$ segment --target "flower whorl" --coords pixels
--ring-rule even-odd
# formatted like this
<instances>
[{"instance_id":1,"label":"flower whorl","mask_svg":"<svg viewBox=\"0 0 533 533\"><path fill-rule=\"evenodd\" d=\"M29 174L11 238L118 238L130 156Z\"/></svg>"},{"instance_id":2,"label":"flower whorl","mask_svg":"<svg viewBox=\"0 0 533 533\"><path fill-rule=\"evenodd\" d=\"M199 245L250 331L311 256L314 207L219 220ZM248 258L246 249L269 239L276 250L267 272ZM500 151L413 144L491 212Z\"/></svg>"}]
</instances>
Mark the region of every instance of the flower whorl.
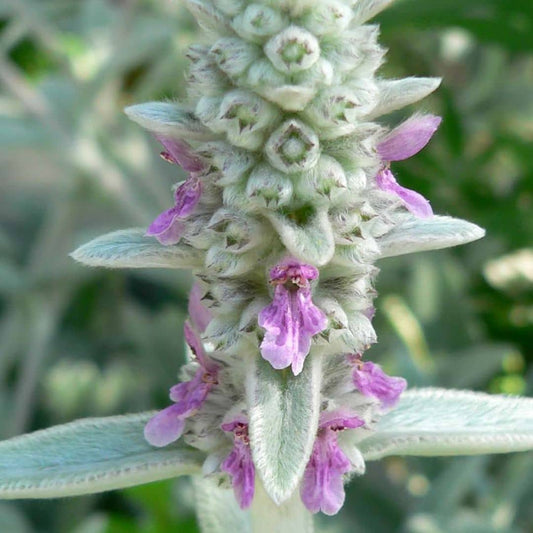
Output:
<instances>
[{"instance_id":1,"label":"flower whorl","mask_svg":"<svg viewBox=\"0 0 533 533\"><path fill-rule=\"evenodd\" d=\"M356 436L370 430L384 407L392 407L406 383L390 378L371 362L359 367L352 379L353 363L377 339L372 324L376 261L382 257L460 244L483 236L481 230L472 224L432 215L428 201L398 184L388 167L391 162L416 154L429 140L441 120L432 116L415 116L391 133L374 119L415 102L437 89L440 80L429 78L383 80L376 76L385 52L377 43L378 27L366 22L389 4L391 0L185 0L207 35L207 44L192 46L189 51L188 99L186 103L150 103L128 107L127 114L161 140L169 160L181 165L191 176L175 193L176 205L158 217L148 232L167 247L196 248L202 260L194 272L199 280L194 297L211 310L209 319L197 334L210 344L208 356L218 370L216 383L203 383L201 401L188 402L180 411L179 430L191 444L216 454L225 446L231 450L227 414L231 410L234 419L246 416L246 444L239 443L239 461L224 461L222 469L239 479L238 465L245 462L248 479L253 479L251 456L266 488L273 485L257 446L263 427L254 407L261 358L266 359L283 373L285 389L298 388L299 373L316 360L321 361L314 411L309 416L307 432L312 432L295 472L300 482L305 471L304 501L312 511L336 512L342 503L342 478L348 470L363 471L337 447L336 432L342 429ZM320 501L319 488L308 485L334 460L326 456L331 448L343 465L332 472L333 501ZM341 427L326 424L342 408L351 413ZM242 507L250 504L252 488L243 489L239 483ZM188 386L202 379L202 360ZM295 490L292 484L284 488L283 497L270 493L279 501Z\"/></svg>"}]
</instances>

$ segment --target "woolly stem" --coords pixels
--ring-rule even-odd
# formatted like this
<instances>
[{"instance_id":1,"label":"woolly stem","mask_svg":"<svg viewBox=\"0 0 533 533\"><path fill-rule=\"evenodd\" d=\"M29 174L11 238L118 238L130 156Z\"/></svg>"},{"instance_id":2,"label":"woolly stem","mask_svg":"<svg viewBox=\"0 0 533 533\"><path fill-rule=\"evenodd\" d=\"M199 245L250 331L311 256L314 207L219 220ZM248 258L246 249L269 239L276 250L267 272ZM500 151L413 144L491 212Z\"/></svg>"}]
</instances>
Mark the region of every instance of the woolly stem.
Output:
<instances>
[{"instance_id":1,"label":"woolly stem","mask_svg":"<svg viewBox=\"0 0 533 533\"><path fill-rule=\"evenodd\" d=\"M256 491L251 509L252 527L252 533L313 533L313 518L311 513L304 507L297 490L290 499L280 505L276 505L265 491L260 480L256 484Z\"/></svg>"}]
</instances>

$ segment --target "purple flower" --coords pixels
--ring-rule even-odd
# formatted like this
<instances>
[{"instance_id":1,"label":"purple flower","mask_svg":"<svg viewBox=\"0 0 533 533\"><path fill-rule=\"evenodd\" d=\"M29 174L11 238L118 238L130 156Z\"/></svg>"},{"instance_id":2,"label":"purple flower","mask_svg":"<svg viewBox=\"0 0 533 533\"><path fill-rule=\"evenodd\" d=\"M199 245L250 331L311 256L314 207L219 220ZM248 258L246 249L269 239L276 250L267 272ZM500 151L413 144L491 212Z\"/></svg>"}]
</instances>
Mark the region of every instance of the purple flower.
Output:
<instances>
[{"instance_id":1,"label":"purple flower","mask_svg":"<svg viewBox=\"0 0 533 533\"><path fill-rule=\"evenodd\" d=\"M396 194L401 200L407 209L417 216L423 218L431 217L433 212L429 202L421 194L401 186L396 180L388 166L391 161L398 161L406 159L416 154L425 147L439 126L442 118L432 115L424 115L412 117L394 129L378 144L377 149L379 156L385 164L376 177L377 186L382 190Z\"/></svg>"},{"instance_id":2,"label":"purple flower","mask_svg":"<svg viewBox=\"0 0 533 533\"><path fill-rule=\"evenodd\" d=\"M170 388L170 398L175 404L161 411L149 420L144 429L144 435L147 441L154 446L163 447L178 439L183 432L186 419L194 414L201 408L213 386L217 384L218 365L205 354L201 341L188 322L186 321L184 331L186 340L196 357L200 367L190 381L180 383Z\"/></svg>"},{"instance_id":3,"label":"purple flower","mask_svg":"<svg viewBox=\"0 0 533 533\"><path fill-rule=\"evenodd\" d=\"M147 230L146 235L156 237L161 244L167 245L176 244L180 240L185 228L184 219L191 215L199 201L202 190L201 182L199 178L193 175L178 187L174 193L175 205L162 213L154 220Z\"/></svg>"},{"instance_id":4,"label":"purple flower","mask_svg":"<svg viewBox=\"0 0 533 533\"><path fill-rule=\"evenodd\" d=\"M396 404L407 385L405 378L388 376L379 366L369 361L364 362L357 356L350 356L350 362L355 365L352 377L355 386L363 395L373 397L379 400L383 409L388 409Z\"/></svg>"},{"instance_id":5,"label":"purple flower","mask_svg":"<svg viewBox=\"0 0 533 533\"><path fill-rule=\"evenodd\" d=\"M200 285L196 283L192 287L189 298L188 312L194 329L200 333L204 332L212 318L211 311L203 305L201 301L202 295Z\"/></svg>"},{"instance_id":6,"label":"purple flower","mask_svg":"<svg viewBox=\"0 0 533 533\"><path fill-rule=\"evenodd\" d=\"M240 416L230 422L222 424L221 427L225 432L233 432L234 440L234 446L232 451L221 464L221 470L228 473L232 479L232 484L236 498L241 509L247 509L251 504L254 496L255 486L255 468L252 459L249 442L248 427L248 422L244 416Z\"/></svg>"},{"instance_id":7,"label":"purple flower","mask_svg":"<svg viewBox=\"0 0 533 533\"><path fill-rule=\"evenodd\" d=\"M162 144L165 149L166 150L160 154L165 160L178 165L188 172L199 172L203 170L205 166L201 159L195 155L188 144L184 141L158 135L156 135L157 140Z\"/></svg>"},{"instance_id":8,"label":"purple flower","mask_svg":"<svg viewBox=\"0 0 533 533\"><path fill-rule=\"evenodd\" d=\"M311 293L309 281L318 278L318 272L316 268L310 265L300 263L293 259L288 259L273 268L270 272L270 282L276 286L272 303L261 311L258 318L259 326L267 330L261 345L261 352L263 357L270 362L275 369L281 369L292 365L294 375L299 374L302 370L305 358L309 352L312 336L323 330L327 324L327 319L324 313L314 305L311 299Z\"/></svg>"},{"instance_id":9,"label":"purple flower","mask_svg":"<svg viewBox=\"0 0 533 533\"><path fill-rule=\"evenodd\" d=\"M387 162L396 161L400 161L411 157L421 151L429 142L431 138L438 128L442 120L441 117L430 115L415 115L404 122L387 134L377 147L378 153L382 160Z\"/></svg>"},{"instance_id":10,"label":"purple flower","mask_svg":"<svg viewBox=\"0 0 533 533\"><path fill-rule=\"evenodd\" d=\"M321 511L328 515L336 514L343 505L345 497L343 477L351 468L350 461L338 445L337 433L345 429L351 429L363 426L365 422L354 414L344 409L335 411L322 413L318 433L309 462L306 467L303 478L300 493L302 501L309 511L314 513Z\"/></svg>"},{"instance_id":11,"label":"purple flower","mask_svg":"<svg viewBox=\"0 0 533 533\"><path fill-rule=\"evenodd\" d=\"M399 185L391 171L387 167L379 172L376 177L376 181L379 188L382 190L396 194L402 201L407 209L415 215L421 218L427 218L432 216L433 212L429 201L420 194L414 191Z\"/></svg>"},{"instance_id":12,"label":"purple flower","mask_svg":"<svg viewBox=\"0 0 533 533\"><path fill-rule=\"evenodd\" d=\"M202 342L198 335L188 321L184 323L184 335L186 341L201 367L209 373L216 374L219 368L217 364L212 359L208 357L204 350Z\"/></svg>"}]
</instances>

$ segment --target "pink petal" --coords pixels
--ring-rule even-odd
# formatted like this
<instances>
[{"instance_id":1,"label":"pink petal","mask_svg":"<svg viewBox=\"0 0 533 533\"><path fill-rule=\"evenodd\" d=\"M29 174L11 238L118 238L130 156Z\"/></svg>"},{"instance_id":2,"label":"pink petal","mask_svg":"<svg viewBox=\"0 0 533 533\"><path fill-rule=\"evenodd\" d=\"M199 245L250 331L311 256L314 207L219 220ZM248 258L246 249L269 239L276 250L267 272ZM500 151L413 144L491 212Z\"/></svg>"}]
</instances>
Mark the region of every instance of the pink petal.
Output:
<instances>
[{"instance_id":1,"label":"pink petal","mask_svg":"<svg viewBox=\"0 0 533 533\"><path fill-rule=\"evenodd\" d=\"M200 285L195 283L192 288L189 297L188 311L193 327L199 332L203 334L212 318L211 311L201 303L202 291Z\"/></svg>"},{"instance_id":2,"label":"pink petal","mask_svg":"<svg viewBox=\"0 0 533 533\"><path fill-rule=\"evenodd\" d=\"M170 398L175 404L176 412L185 419L198 411L205 401L214 383L204 381L205 370L200 368L191 380L177 384L170 389Z\"/></svg>"},{"instance_id":3,"label":"pink petal","mask_svg":"<svg viewBox=\"0 0 533 533\"><path fill-rule=\"evenodd\" d=\"M146 440L152 445L158 447L163 447L178 439L181 435L184 429L185 421L178 415L179 409L175 404L161 411L149 420L144 429L144 435Z\"/></svg>"},{"instance_id":4,"label":"pink petal","mask_svg":"<svg viewBox=\"0 0 533 533\"><path fill-rule=\"evenodd\" d=\"M348 409L342 408L331 411L325 411L321 413L319 427L331 429L336 431L344 429L352 429L363 426L365 424L364 420Z\"/></svg>"},{"instance_id":5,"label":"pink petal","mask_svg":"<svg viewBox=\"0 0 533 533\"><path fill-rule=\"evenodd\" d=\"M428 143L442 121L441 117L430 115L415 115L404 122L390 132L377 146L378 153L381 159L386 162L404 160L414 155L423 149Z\"/></svg>"},{"instance_id":6,"label":"pink petal","mask_svg":"<svg viewBox=\"0 0 533 533\"><path fill-rule=\"evenodd\" d=\"M334 515L340 510L344 502L345 496L343 481L344 474L348 472L351 466L349 460L338 446L335 432L326 428L320 432L315 442L310 460L305 470L300 492L302 500L307 509L314 513L320 511L328 515Z\"/></svg>"},{"instance_id":7,"label":"pink petal","mask_svg":"<svg viewBox=\"0 0 533 533\"><path fill-rule=\"evenodd\" d=\"M203 344L200 338L187 320L184 325L184 333L185 339L204 371L215 375L218 371L219 366L206 355Z\"/></svg>"},{"instance_id":8,"label":"pink petal","mask_svg":"<svg viewBox=\"0 0 533 533\"><path fill-rule=\"evenodd\" d=\"M196 177L192 176L180 185L176 190L174 194L175 202L175 206L180 218L185 218L192 214L196 207L200 199L202 191L202 185L200 180Z\"/></svg>"},{"instance_id":9,"label":"pink petal","mask_svg":"<svg viewBox=\"0 0 533 533\"><path fill-rule=\"evenodd\" d=\"M390 408L396 404L407 385L406 380L400 377L395 377L389 376L382 370L380 366L368 361L364 363L357 365L353 373L354 384L361 393L365 395L377 398L384 409Z\"/></svg>"},{"instance_id":10,"label":"pink petal","mask_svg":"<svg viewBox=\"0 0 533 533\"><path fill-rule=\"evenodd\" d=\"M156 237L161 244L168 245L176 244L182 237L185 227L183 223L180 219L179 215L175 207L172 208L161 213L152 223L146 231L146 235Z\"/></svg>"},{"instance_id":11,"label":"pink petal","mask_svg":"<svg viewBox=\"0 0 533 533\"><path fill-rule=\"evenodd\" d=\"M280 369L291 366L294 375L298 375L302 370L305 359L310 350L312 337L323 330L327 324L327 319L324 313L312 303L311 292L309 281L318 278L318 270L311 265L304 264L293 258L287 258L270 270L270 281L276 286L272 303L260 312L258 318L258 325L267 331L261 344L261 352L263 357L270 362L275 369Z\"/></svg>"},{"instance_id":12,"label":"pink petal","mask_svg":"<svg viewBox=\"0 0 533 533\"><path fill-rule=\"evenodd\" d=\"M156 135L157 140L163 145L167 153L171 157L169 158L188 172L198 172L203 170L205 166L201 159L195 155L190 146L184 141L158 135Z\"/></svg>"},{"instance_id":13,"label":"pink petal","mask_svg":"<svg viewBox=\"0 0 533 533\"><path fill-rule=\"evenodd\" d=\"M255 488L255 467L252 459L248 436L248 424L245 415L239 415L231 421L221 425L222 430L234 433L234 446L232 451L226 458L221 465L221 471L227 472L232 479L232 484L236 498L241 509L247 509L251 504L254 496Z\"/></svg>"},{"instance_id":14,"label":"pink petal","mask_svg":"<svg viewBox=\"0 0 533 533\"><path fill-rule=\"evenodd\" d=\"M416 216L422 218L428 218L433 216L433 212L429 201L420 194L415 191L406 188L399 185L394 176L389 169L384 169L377 174L376 178L376 182L379 188L382 190L396 194L400 199L408 210Z\"/></svg>"}]
</instances>

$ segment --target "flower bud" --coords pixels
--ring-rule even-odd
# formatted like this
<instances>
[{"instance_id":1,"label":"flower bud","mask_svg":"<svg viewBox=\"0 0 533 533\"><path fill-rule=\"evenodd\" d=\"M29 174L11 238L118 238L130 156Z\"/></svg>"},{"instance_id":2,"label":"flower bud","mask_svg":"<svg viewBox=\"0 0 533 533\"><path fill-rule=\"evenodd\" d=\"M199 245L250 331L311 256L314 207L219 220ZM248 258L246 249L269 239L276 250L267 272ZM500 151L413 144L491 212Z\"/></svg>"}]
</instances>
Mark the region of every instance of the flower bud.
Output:
<instances>
[{"instance_id":1,"label":"flower bud","mask_svg":"<svg viewBox=\"0 0 533 533\"><path fill-rule=\"evenodd\" d=\"M246 0L217 0L217 8L225 14L229 16L234 16L242 12L246 4Z\"/></svg>"},{"instance_id":2,"label":"flower bud","mask_svg":"<svg viewBox=\"0 0 533 533\"><path fill-rule=\"evenodd\" d=\"M315 201L321 197L320 202L329 202L331 198L340 194L345 190L347 183L345 173L343 167L338 161L331 157L326 155L322 155L317 164L312 170L301 174L296 181L296 188L300 197Z\"/></svg>"},{"instance_id":3,"label":"flower bud","mask_svg":"<svg viewBox=\"0 0 533 533\"><path fill-rule=\"evenodd\" d=\"M255 167L248 179L246 189L246 193L252 204L260 208L278 209L278 208L288 204L292 200L293 188L292 181L284 174L274 169L269 165L265 163Z\"/></svg>"},{"instance_id":4,"label":"flower bud","mask_svg":"<svg viewBox=\"0 0 533 533\"><path fill-rule=\"evenodd\" d=\"M308 69L317 62L320 56L320 46L315 36L303 28L295 26L289 26L269 40L264 47L265 54L277 70L288 74L293 73Z\"/></svg>"},{"instance_id":5,"label":"flower bud","mask_svg":"<svg viewBox=\"0 0 533 533\"><path fill-rule=\"evenodd\" d=\"M205 262L206 269L213 275L223 277L231 277L243 275L256 268L264 253L260 248L256 248L246 253L238 254L226 247L226 243L218 243L211 246L207 252Z\"/></svg>"},{"instance_id":6,"label":"flower bud","mask_svg":"<svg viewBox=\"0 0 533 533\"><path fill-rule=\"evenodd\" d=\"M229 185L241 182L243 175L247 173L256 163L256 158L251 152L233 147L232 145L224 141L217 141L215 142L205 143L198 148L196 152L201 155L210 155L212 160L212 164L218 169L219 175L217 179L217 185L222 186Z\"/></svg>"},{"instance_id":7,"label":"flower bud","mask_svg":"<svg viewBox=\"0 0 533 533\"><path fill-rule=\"evenodd\" d=\"M225 93L229 89L229 84L227 79L217 66L215 60L209 55L209 47L198 45L193 45L188 49L187 57L190 61L190 67L186 78L188 83L187 89L188 93L191 97L210 96L218 96Z\"/></svg>"},{"instance_id":8,"label":"flower bud","mask_svg":"<svg viewBox=\"0 0 533 533\"><path fill-rule=\"evenodd\" d=\"M217 233L224 239L225 248L227 251L239 254L247 251L259 245L264 245L269 239L262 238L265 233L265 224L257 219L246 215L239 211L221 208L217 210L209 222L208 228Z\"/></svg>"},{"instance_id":9,"label":"flower bud","mask_svg":"<svg viewBox=\"0 0 533 533\"><path fill-rule=\"evenodd\" d=\"M348 27L353 17L352 9L340 0L325 0L317 3L303 18L302 23L309 31L318 36L327 35L332 35L340 33Z\"/></svg>"},{"instance_id":10,"label":"flower bud","mask_svg":"<svg viewBox=\"0 0 533 533\"><path fill-rule=\"evenodd\" d=\"M347 72L361 69L363 73L370 73L376 70L379 66L384 53L380 46L377 44L378 30L377 26L362 26L344 33L337 35L335 40L332 40L324 50L324 55L335 65L335 69L339 72Z\"/></svg>"},{"instance_id":11,"label":"flower bud","mask_svg":"<svg viewBox=\"0 0 533 533\"><path fill-rule=\"evenodd\" d=\"M296 119L290 119L282 124L279 128L272 133L266 144L265 151L266 155L272 166L285 173L292 173L310 169L316 165L319 157L319 141L317 136L313 130L302 122Z\"/></svg>"},{"instance_id":12,"label":"flower bud","mask_svg":"<svg viewBox=\"0 0 533 533\"><path fill-rule=\"evenodd\" d=\"M324 89L306 109L304 114L308 121L317 128L321 139L332 139L352 133L356 129L357 121L371 110L376 102L376 87L373 83L361 84L357 86L353 85Z\"/></svg>"},{"instance_id":13,"label":"flower bud","mask_svg":"<svg viewBox=\"0 0 533 533\"><path fill-rule=\"evenodd\" d=\"M265 136L264 130L272 125L279 114L274 106L250 91L236 90L227 93L220 105L218 114L214 120L207 125L216 131L224 131L232 144L249 150L256 150L264 144Z\"/></svg>"},{"instance_id":14,"label":"flower bud","mask_svg":"<svg viewBox=\"0 0 533 533\"><path fill-rule=\"evenodd\" d=\"M235 30L243 39L257 43L263 43L271 36L281 31L287 22L283 16L279 11L264 5L254 3L247 6L245 10L235 17L231 25Z\"/></svg>"},{"instance_id":15,"label":"flower bud","mask_svg":"<svg viewBox=\"0 0 533 533\"><path fill-rule=\"evenodd\" d=\"M244 74L248 69L261 55L261 49L253 45L236 38L225 37L216 41L210 50L210 54L214 59L219 68L229 77L233 79Z\"/></svg>"}]
</instances>

